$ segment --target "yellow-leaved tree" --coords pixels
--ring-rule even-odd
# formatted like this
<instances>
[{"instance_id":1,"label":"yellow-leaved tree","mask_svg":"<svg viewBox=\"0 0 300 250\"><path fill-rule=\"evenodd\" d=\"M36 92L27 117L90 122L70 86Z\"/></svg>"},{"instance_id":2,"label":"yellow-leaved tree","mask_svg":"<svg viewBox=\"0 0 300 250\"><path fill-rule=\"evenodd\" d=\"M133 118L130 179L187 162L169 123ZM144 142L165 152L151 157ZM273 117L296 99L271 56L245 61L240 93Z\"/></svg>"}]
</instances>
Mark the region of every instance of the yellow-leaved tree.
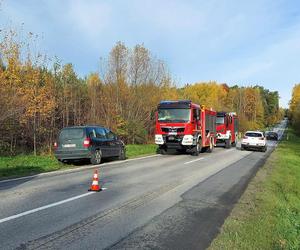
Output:
<instances>
[{"instance_id":1,"label":"yellow-leaved tree","mask_svg":"<svg viewBox=\"0 0 300 250\"><path fill-rule=\"evenodd\" d=\"M292 120L292 124L297 133L299 133L300 135L300 84L296 84L293 89L292 94L292 99L291 99L289 108L290 114Z\"/></svg>"}]
</instances>

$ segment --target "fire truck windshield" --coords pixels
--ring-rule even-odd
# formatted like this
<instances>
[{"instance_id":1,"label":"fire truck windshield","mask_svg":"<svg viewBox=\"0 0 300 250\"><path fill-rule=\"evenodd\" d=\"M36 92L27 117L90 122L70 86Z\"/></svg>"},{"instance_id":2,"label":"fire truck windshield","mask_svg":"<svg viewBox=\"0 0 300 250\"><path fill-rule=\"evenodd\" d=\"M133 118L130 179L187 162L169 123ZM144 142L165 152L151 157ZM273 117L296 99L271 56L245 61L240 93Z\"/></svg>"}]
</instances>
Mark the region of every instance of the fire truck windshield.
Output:
<instances>
[{"instance_id":1,"label":"fire truck windshield","mask_svg":"<svg viewBox=\"0 0 300 250\"><path fill-rule=\"evenodd\" d=\"M216 124L224 124L225 123L224 118L224 116L217 116L216 120Z\"/></svg>"},{"instance_id":2,"label":"fire truck windshield","mask_svg":"<svg viewBox=\"0 0 300 250\"><path fill-rule=\"evenodd\" d=\"M171 108L173 109L159 109L158 112L158 119L159 121L168 122L189 122L190 120L190 114L191 110L189 109L177 109Z\"/></svg>"}]
</instances>

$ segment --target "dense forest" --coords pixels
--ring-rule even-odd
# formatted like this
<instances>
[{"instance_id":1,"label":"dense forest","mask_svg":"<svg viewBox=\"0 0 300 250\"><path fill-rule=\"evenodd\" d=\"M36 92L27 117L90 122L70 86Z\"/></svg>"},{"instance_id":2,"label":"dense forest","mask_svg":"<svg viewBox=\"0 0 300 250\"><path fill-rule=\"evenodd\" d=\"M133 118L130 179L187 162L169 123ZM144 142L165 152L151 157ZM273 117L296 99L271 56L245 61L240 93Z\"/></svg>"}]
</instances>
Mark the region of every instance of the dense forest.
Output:
<instances>
[{"instance_id":1,"label":"dense forest","mask_svg":"<svg viewBox=\"0 0 300 250\"><path fill-rule=\"evenodd\" d=\"M292 94L292 98L290 102L289 113L289 118L291 119L292 123L292 125L297 133L300 135L300 84L296 84L293 89Z\"/></svg>"},{"instance_id":2,"label":"dense forest","mask_svg":"<svg viewBox=\"0 0 300 250\"><path fill-rule=\"evenodd\" d=\"M212 81L189 84L180 87L174 80L165 63L153 56L149 50L140 44L130 48L121 42L115 44L108 55L99 62L99 71L91 73L85 77L78 77L71 63L62 65L58 59L52 60L32 49L31 42L20 41L16 32L2 32L0 43L0 154L15 154L27 152L40 153L51 153L53 143L56 139L58 133L61 128L67 126L89 124L97 124L109 127L123 138L126 143L147 143L153 141L155 109L160 100L190 99L197 103L205 105L219 111L236 111L240 118L240 130L264 128L277 122L283 114L278 106L279 96L277 91L272 92L260 86L241 87L237 86L230 87L226 84ZM299 116L294 116L294 124L300 123ZM29 41L33 35L29 33Z\"/></svg>"}]
</instances>

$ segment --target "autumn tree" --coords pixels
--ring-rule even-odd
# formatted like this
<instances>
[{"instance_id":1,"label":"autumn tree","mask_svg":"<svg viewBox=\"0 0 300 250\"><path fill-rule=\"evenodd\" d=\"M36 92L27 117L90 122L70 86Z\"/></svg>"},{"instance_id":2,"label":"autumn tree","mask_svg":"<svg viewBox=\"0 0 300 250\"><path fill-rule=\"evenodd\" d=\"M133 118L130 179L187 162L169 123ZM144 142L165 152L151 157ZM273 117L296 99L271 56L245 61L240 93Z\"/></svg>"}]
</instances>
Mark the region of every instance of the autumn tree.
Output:
<instances>
[{"instance_id":1,"label":"autumn tree","mask_svg":"<svg viewBox=\"0 0 300 250\"><path fill-rule=\"evenodd\" d=\"M293 88L292 93L292 97L290 102L289 109L290 117L292 121L292 124L297 133L300 134L300 84L296 84Z\"/></svg>"},{"instance_id":2,"label":"autumn tree","mask_svg":"<svg viewBox=\"0 0 300 250\"><path fill-rule=\"evenodd\" d=\"M119 41L113 48L109 54L108 63L105 68L107 69L103 76L102 94L105 99L102 109L106 115L106 125L114 129L125 138L125 140L131 143L140 143L147 141L147 135L153 133L153 121L155 109L158 102L176 91L172 86L172 80L163 62L153 57L148 49L141 45L136 45L132 50ZM166 89L173 89L167 92Z\"/></svg>"}]
</instances>

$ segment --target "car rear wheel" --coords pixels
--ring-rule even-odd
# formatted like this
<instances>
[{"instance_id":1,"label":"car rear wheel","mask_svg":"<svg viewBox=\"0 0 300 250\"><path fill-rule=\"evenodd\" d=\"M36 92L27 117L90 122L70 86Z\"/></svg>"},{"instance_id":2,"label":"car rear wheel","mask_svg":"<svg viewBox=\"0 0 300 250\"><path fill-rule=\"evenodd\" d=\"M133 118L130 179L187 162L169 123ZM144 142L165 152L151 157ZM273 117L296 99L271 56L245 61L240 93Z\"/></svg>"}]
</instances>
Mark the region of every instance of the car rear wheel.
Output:
<instances>
[{"instance_id":1,"label":"car rear wheel","mask_svg":"<svg viewBox=\"0 0 300 250\"><path fill-rule=\"evenodd\" d=\"M93 152L90 162L91 160L91 164L96 165L100 164L102 159L102 155L100 150L95 150L94 153Z\"/></svg>"}]
</instances>

